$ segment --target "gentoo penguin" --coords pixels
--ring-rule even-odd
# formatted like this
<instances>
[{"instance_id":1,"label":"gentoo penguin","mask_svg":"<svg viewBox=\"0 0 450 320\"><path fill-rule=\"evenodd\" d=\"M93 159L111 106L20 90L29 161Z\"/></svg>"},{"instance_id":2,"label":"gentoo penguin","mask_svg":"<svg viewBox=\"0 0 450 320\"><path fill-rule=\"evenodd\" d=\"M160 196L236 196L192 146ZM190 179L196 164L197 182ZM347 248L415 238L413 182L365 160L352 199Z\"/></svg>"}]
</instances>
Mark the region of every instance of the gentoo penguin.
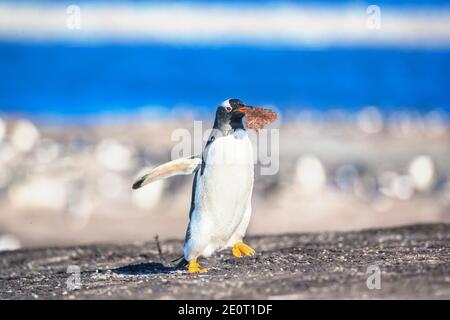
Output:
<instances>
[{"instance_id":1,"label":"gentoo penguin","mask_svg":"<svg viewBox=\"0 0 450 320\"><path fill-rule=\"evenodd\" d=\"M136 181L133 185L133 189L139 188L146 184L159 179L179 174L194 174L189 222L184 243L183 255L180 259L179 265L188 265L188 271L192 273L208 271L199 265L197 258L201 256L207 257L217 251L229 248L235 257L254 255L255 251L243 242L251 214L251 199L253 187L254 173L253 152L251 143L243 123L244 112L252 107L244 105L240 99L227 99L217 109L213 128L201 156L175 160L157 167Z\"/></svg>"}]
</instances>

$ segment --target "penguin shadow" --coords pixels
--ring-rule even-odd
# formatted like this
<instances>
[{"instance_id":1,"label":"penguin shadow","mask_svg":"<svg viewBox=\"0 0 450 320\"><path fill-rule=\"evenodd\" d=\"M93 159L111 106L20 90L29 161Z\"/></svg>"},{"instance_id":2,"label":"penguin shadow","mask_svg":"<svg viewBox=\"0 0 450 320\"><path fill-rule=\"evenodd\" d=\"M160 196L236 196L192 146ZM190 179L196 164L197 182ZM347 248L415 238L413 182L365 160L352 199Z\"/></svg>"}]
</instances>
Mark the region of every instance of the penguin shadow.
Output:
<instances>
[{"instance_id":1,"label":"penguin shadow","mask_svg":"<svg viewBox=\"0 0 450 320\"><path fill-rule=\"evenodd\" d=\"M180 270L178 267L166 266L161 263L151 262L147 263L134 264L125 266L110 270L114 273L122 275L136 276L143 275L147 275L166 274L174 272Z\"/></svg>"}]
</instances>

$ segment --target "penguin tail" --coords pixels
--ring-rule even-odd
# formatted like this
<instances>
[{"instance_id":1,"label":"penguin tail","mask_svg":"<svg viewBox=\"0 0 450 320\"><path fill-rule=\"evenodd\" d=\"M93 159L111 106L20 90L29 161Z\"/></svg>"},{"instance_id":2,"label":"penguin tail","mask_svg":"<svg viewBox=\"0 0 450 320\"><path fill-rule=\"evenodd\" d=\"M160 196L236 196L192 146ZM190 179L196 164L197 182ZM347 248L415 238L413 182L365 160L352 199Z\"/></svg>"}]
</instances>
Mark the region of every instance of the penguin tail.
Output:
<instances>
[{"instance_id":1,"label":"penguin tail","mask_svg":"<svg viewBox=\"0 0 450 320\"><path fill-rule=\"evenodd\" d=\"M171 261L173 263L175 263L174 268L176 269L180 269L186 267L189 263L184 257L184 255L181 255L181 256Z\"/></svg>"}]
</instances>

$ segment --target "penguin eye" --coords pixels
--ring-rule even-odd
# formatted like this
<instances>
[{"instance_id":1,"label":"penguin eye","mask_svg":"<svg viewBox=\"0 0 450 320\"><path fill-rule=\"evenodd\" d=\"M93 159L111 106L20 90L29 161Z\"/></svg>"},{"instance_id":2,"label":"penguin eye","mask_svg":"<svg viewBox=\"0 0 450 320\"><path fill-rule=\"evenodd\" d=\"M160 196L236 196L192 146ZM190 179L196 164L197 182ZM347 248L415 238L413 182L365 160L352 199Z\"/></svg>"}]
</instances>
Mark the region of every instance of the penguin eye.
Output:
<instances>
[{"instance_id":1,"label":"penguin eye","mask_svg":"<svg viewBox=\"0 0 450 320\"><path fill-rule=\"evenodd\" d=\"M227 112L231 112L232 111L232 107L230 106L226 106L225 108Z\"/></svg>"}]
</instances>

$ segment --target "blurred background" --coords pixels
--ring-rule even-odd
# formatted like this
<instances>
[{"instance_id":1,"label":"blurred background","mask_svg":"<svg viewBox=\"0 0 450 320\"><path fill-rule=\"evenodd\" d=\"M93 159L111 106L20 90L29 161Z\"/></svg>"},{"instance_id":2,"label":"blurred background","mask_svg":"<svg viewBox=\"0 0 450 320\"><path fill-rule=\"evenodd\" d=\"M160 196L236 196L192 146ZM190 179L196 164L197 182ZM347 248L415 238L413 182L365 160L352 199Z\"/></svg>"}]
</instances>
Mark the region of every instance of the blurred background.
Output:
<instances>
[{"instance_id":1,"label":"blurred background","mask_svg":"<svg viewBox=\"0 0 450 320\"><path fill-rule=\"evenodd\" d=\"M450 3L444 0L380 0L375 3L351 0L291 1L261 0L87 1L30 0L26 1L0 1L0 251L33 246L152 240L157 233L161 239L183 238L188 217L192 177L175 177L132 192L131 183L140 170L169 160L172 146L171 133L179 127L193 131L195 120L203 120L203 130L211 128L216 106L226 98L237 97L250 104L274 108L281 117L274 127L280 130L280 165L277 175L257 175L253 200L253 216L249 234L346 230L424 222L450 222Z\"/></svg>"}]
</instances>

